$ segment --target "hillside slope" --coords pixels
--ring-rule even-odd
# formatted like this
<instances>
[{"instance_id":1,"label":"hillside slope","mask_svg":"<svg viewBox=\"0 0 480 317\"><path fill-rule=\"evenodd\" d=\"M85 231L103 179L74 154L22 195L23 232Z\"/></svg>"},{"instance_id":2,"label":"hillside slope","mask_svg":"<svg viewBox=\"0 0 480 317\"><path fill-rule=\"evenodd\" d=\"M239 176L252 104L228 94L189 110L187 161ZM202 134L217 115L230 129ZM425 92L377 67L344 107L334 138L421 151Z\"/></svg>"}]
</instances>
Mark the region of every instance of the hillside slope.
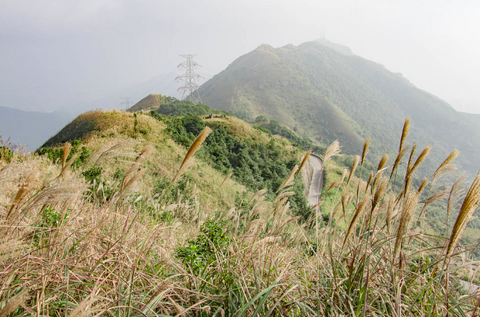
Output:
<instances>
[{"instance_id":1,"label":"hillside slope","mask_svg":"<svg viewBox=\"0 0 480 317\"><path fill-rule=\"evenodd\" d=\"M137 144L155 144L157 157L152 163L156 168L150 167L148 174L153 188L159 180L158 171L162 170L161 176L171 180L175 177L176 165L180 164L186 150L193 142L195 137L207 126L213 131L205 141L205 146L198 152L200 171L198 170L190 176L192 181L198 184L201 193L209 193L212 187L218 186L228 174L230 179L226 190L228 198L212 199L221 206L231 208L234 200L241 198L240 193L265 189L267 197L271 197L298 161L302 153L300 149L291 145L289 141L279 136L272 136L256 129L244 121L235 117L226 117L203 120L197 116L174 117L161 115L154 113L131 113L120 111L93 111L82 114L45 143L37 152L41 154L47 153L54 161L58 151L57 147L66 142L88 144L89 151L94 150L109 142L134 139ZM291 197L291 209L298 213L307 213L307 208L300 179L296 188L297 194ZM202 183L209 189L204 191ZM239 188L229 183L233 181ZM223 192L215 192L215 195Z\"/></svg>"},{"instance_id":2,"label":"hillside slope","mask_svg":"<svg viewBox=\"0 0 480 317\"><path fill-rule=\"evenodd\" d=\"M380 65L355 55L344 55L318 42L308 42L297 46L289 45L276 49L264 44L236 60L223 71L201 86L200 93L203 101L214 108L231 111L250 120L259 115L266 115L302 132L325 144L339 138L345 153L356 153L360 151L364 138L372 138L372 154L377 158L386 151L392 153L398 148L397 136L406 116L412 120L411 139L415 139L420 148L430 144L433 149L426 163L427 169L431 171L433 166L441 162L453 149L458 148L462 153L459 159L461 166L472 174L476 173L480 165L477 159L480 154L480 131L476 118L458 112L439 98L417 88L399 74L392 73Z\"/></svg>"},{"instance_id":3,"label":"hillside slope","mask_svg":"<svg viewBox=\"0 0 480 317\"><path fill-rule=\"evenodd\" d=\"M324 157L326 187L322 196L322 214L300 217L296 203L299 159L303 153L283 139L271 136L234 117L201 118L197 116L167 117L154 112L133 114L121 111L95 111L81 115L61 131L70 137L56 136L50 142L71 141L60 147L43 147L35 154L14 153L0 158L0 265L2 269L0 276L2 313L18 316L43 315L53 316L98 315L133 316L336 316L365 311L364 315L397 316L400 300L405 314L410 307L413 315L437 316L474 314L472 300L477 294L466 294L459 285L461 275L473 280L464 263L479 242L457 245L462 234L456 226L450 231L459 210L470 212L464 219L471 219L470 207L460 209L461 192L456 184L449 190L455 197L447 209L441 198L445 192L407 181L396 185L379 163L380 172L372 169L369 184L353 176L355 167L368 174L363 165L353 167L349 176L343 166L332 164L331 158L338 154L338 143L331 144ZM424 212L429 215L436 211L440 222L446 222L447 226L431 235L417 214ZM480 175L465 198L469 205L477 206L480 201ZM398 287L399 275L402 279L401 295ZM224 167L234 172L225 176Z\"/></svg>"}]
</instances>

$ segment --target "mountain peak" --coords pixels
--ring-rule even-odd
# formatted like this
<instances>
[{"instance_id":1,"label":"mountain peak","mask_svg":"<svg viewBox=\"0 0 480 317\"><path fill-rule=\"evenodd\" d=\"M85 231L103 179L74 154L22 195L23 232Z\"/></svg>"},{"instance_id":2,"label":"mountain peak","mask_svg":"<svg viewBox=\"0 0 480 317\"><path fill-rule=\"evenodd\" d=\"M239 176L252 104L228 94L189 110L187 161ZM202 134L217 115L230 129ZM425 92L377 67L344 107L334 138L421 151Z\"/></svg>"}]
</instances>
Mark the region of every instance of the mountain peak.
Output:
<instances>
[{"instance_id":1,"label":"mountain peak","mask_svg":"<svg viewBox=\"0 0 480 317\"><path fill-rule=\"evenodd\" d=\"M336 43L330 41L325 38L319 38L314 40L324 46L328 47L333 49L339 53L347 56L351 56L355 55L349 47Z\"/></svg>"},{"instance_id":2,"label":"mountain peak","mask_svg":"<svg viewBox=\"0 0 480 317\"><path fill-rule=\"evenodd\" d=\"M397 146L397 131L401 129L406 117L412 120L412 136L418 141L417 146L434 145L434 149L429 156L426 168L433 170L455 147L465 154L458 159L458 163L473 174L478 168L475 159L480 153L480 131L476 124L469 122L442 100L414 86L399 74L391 72L379 64L354 55L349 48L324 39L320 39L295 46L290 45L275 49L268 45L263 45L233 62L230 67L202 85L199 92L204 102L214 108L233 112L249 120L253 120L260 115L276 120L323 144L329 144L338 138L343 147L344 153L353 154L361 151L365 137L372 140L371 156L375 159L386 152L394 152Z\"/></svg>"}]
</instances>

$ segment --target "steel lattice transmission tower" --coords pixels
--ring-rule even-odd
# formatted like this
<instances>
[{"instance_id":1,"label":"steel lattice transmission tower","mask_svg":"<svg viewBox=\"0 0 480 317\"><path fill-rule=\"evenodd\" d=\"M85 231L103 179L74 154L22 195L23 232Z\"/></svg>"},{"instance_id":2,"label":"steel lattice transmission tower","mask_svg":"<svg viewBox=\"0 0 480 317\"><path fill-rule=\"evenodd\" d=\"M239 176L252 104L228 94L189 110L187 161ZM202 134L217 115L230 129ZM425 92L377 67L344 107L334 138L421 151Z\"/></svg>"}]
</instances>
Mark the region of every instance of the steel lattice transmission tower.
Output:
<instances>
[{"instance_id":1,"label":"steel lattice transmission tower","mask_svg":"<svg viewBox=\"0 0 480 317\"><path fill-rule=\"evenodd\" d=\"M179 55L187 60L186 61L178 65L178 69L184 69L185 73L181 75L176 77L176 81L183 81L183 86L179 87L177 91L183 91L182 99L190 101L194 103L201 103L202 101L198 92L199 87L196 81L204 77L195 72L195 68L202 67L194 61L192 60L195 55L191 54Z\"/></svg>"}]
</instances>

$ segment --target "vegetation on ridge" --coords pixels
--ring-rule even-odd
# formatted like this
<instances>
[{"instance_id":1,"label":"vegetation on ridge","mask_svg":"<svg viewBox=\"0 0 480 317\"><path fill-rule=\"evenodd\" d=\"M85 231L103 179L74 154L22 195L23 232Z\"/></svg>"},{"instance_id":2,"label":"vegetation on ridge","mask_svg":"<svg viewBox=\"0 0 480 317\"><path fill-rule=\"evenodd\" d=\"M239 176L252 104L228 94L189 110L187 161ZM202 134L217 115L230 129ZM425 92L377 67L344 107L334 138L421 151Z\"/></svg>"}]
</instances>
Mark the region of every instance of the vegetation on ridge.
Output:
<instances>
[{"instance_id":1,"label":"vegetation on ridge","mask_svg":"<svg viewBox=\"0 0 480 317\"><path fill-rule=\"evenodd\" d=\"M233 61L226 69L202 85L199 91L203 101L214 108L230 111L252 122L259 114L299 130L299 135L306 136L322 144L329 144L338 138L346 154L355 154L361 151L364 138L370 138L372 142L371 153L372 160L379 160L385 151L391 155L395 153L396 131L400 129L405 118L411 118L413 123L411 136L421 148L431 143L432 151L418 174L424 176L430 176L438 165L455 147L463 154L457 160L461 168L468 171L471 180L479 168L478 161L480 154L480 131L477 116L457 112L442 100L415 87L400 75L390 72L382 66L357 56L344 55L317 42L308 42L297 46L290 45L278 48L263 45Z\"/></svg>"}]
</instances>

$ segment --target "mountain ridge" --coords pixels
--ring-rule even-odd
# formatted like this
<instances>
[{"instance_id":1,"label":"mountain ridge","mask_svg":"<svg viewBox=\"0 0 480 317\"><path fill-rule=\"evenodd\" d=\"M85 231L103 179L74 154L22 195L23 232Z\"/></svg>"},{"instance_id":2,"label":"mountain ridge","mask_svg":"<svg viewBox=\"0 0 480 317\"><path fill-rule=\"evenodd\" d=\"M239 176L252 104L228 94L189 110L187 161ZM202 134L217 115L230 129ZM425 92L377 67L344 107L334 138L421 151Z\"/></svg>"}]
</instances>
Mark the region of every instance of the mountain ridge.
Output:
<instances>
[{"instance_id":1,"label":"mountain ridge","mask_svg":"<svg viewBox=\"0 0 480 317\"><path fill-rule=\"evenodd\" d=\"M418 140L417 147L424 147L429 143L433 148L426 164L430 173L456 146L462 154L459 160L463 168L474 174L479 167L475 158L480 155L480 131L473 116L468 119L443 100L415 86L400 74L388 71L384 66L356 55L345 55L314 41L277 48L264 44L234 61L223 71L204 84L199 91L203 101L214 108L231 111L249 120L259 115L265 115L292 127L296 127L303 133L325 144L338 138L344 147L344 152L351 154L359 152L364 139L371 138L373 155L379 157L385 152L393 152L398 147L397 138L405 117L412 119L411 138Z\"/></svg>"}]
</instances>

